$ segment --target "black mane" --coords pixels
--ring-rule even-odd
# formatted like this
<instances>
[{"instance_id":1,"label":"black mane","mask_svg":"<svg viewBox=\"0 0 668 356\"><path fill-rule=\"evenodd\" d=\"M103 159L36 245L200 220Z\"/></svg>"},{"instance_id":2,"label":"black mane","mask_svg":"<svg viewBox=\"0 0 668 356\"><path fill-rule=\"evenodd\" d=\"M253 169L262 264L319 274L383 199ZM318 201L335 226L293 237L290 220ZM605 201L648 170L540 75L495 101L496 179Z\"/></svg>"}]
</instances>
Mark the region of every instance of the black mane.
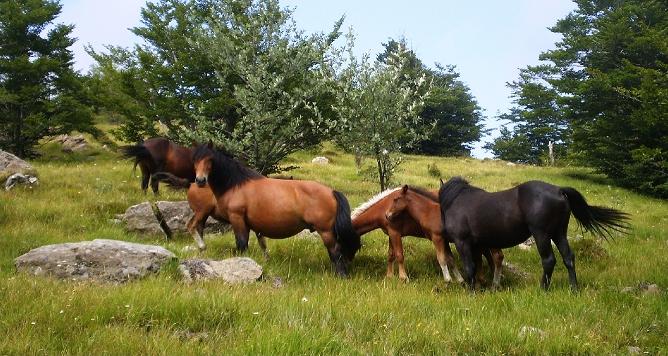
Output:
<instances>
[{"instance_id":1,"label":"black mane","mask_svg":"<svg viewBox=\"0 0 668 356\"><path fill-rule=\"evenodd\" d=\"M470 190L472 189L479 190L479 188L474 187L470 185L468 181L459 176L452 178L445 183L441 185L441 188L439 189L438 198L442 208L441 207L442 211L446 211L452 204L455 198L461 193L466 190Z\"/></svg>"},{"instance_id":2,"label":"black mane","mask_svg":"<svg viewBox=\"0 0 668 356\"><path fill-rule=\"evenodd\" d=\"M439 202L438 197L438 196L431 192L424 189L424 188L413 186L409 186L409 189L414 192L427 198L435 202Z\"/></svg>"},{"instance_id":3,"label":"black mane","mask_svg":"<svg viewBox=\"0 0 668 356\"><path fill-rule=\"evenodd\" d=\"M230 153L224 150L211 148L207 145L199 145L195 150L193 154L193 162L197 162L208 157L212 157L212 166L208 178L208 182L211 188L218 194L222 194L235 187L239 186L248 181L265 177L255 170L248 167L240 162Z\"/></svg>"}]
</instances>

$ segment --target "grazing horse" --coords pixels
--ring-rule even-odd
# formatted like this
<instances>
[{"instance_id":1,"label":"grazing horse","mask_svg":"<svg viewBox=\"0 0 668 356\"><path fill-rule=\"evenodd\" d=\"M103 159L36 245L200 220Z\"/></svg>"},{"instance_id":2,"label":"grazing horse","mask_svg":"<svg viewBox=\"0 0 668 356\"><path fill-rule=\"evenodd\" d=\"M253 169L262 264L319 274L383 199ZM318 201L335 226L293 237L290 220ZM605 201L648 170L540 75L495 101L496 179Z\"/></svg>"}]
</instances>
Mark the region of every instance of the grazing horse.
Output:
<instances>
[{"instance_id":1,"label":"grazing horse","mask_svg":"<svg viewBox=\"0 0 668 356\"><path fill-rule=\"evenodd\" d=\"M245 166L224 151L216 150L210 145L199 145L194 151L193 160L196 174L195 183L200 187L204 187L208 184L216 198L217 206L221 216L231 224L235 234L237 249L243 252L247 248L250 229L269 238L286 238L292 236L305 229L318 232L326 248L337 273L341 276L347 276L347 264L351 261L361 245L359 236L352 227L348 202L343 194L314 181L286 180L268 178ZM201 235L194 235L195 239L201 249L205 246Z\"/></svg>"},{"instance_id":2,"label":"grazing horse","mask_svg":"<svg viewBox=\"0 0 668 356\"><path fill-rule=\"evenodd\" d=\"M159 180L149 179L156 172L168 172L173 174L178 177L187 179L192 182L195 176L192 159L192 148L181 146L165 138L152 138L146 140L140 144L132 146L126 146L122 148L122 153L125 158L134 159L134 170L138 165L142 173L141 187L145 194L149 184L149 180L154 194L158 194L158 188Z\"/></svg>"},{"instance_id":3,"label":"grazing horse","mask_svg":"<svg viewBox=\"0 0 668 356\"><path fill-rule=\"evenodd\" d=\"M429 192L419 188L406 185L392 190L366 209L357 213L357 208L353 215L353 226L357 228L358 232L365 232L377 228L379 224L390 237L390 245L388 253L388 276L393 275L393 261L396 257L399 263L400 279L406 279L403 263L403 250L401 237L409 235L428 238L432 241L437 252L437 257L442 270L445 281L450 282L451 278L447 267L451 267L459 283L464 281L454 264L454 260L449 245L450 240L443 234L437 192ZM491 268L494 272L493 285L498 288L502 268L503 254L500 249L483 250ZM373 215L381 215L374 219ZM482 276L478 275L479 280L482 280Z\"/></svg>"},{"instance_id":4,"label":"grazing horse","mask_svg":"<svg viewBox=\"0 0 668 356\"><path fill-rule=\"evenodd\" d=\"M152 175L151 181L161 181L165 182L171 187L177 189L187 189L187 199L190 207L193 212L193 215L187 224L187 229L197 242L196 236L204 236L204 232L205 224L209 216L219 221L227 222L221 211L218 208L215 196L208 186L201 188L196 183L191 183L188 179L180 178L168 172L159 172ZM256 232L258 243L263 252L265 259L269 259L265 238Z\"/></svg>"},{"instance_id":5,"label":"grazing horse","mask_svg":"<svg viewBox=\"0 0 668 356\"><path fill-rule=\"evenodd\" d=\"M556 186L540 181L529 181L507 190L491 193L470 185L467 181L458 176L441 185L439 196L444 233L452 238L463 261L467 284L474 289L473 279L476 267L472 257L482 248L507 248L517 245L533 235L542 261L543 271L541 286L545 289L549 288L556 260L551 244L552 240L557 247L568 271L571 289L576 290L578 286L575 269L575 258L567 239L567 230L571 212L585 230L606 238L614 231L625 233L629 227L627 214L615 209L588 205L582 195L573 188Z\"/></svg>"}]
</instances>

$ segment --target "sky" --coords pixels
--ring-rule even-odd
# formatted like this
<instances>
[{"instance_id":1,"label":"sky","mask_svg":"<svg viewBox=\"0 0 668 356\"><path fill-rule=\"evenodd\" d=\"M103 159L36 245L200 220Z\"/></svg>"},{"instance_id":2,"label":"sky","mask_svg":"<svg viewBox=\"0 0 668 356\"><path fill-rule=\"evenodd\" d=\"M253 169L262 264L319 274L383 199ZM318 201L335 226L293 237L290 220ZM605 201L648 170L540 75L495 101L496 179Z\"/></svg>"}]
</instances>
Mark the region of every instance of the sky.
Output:
<instances>
[{"instance_id":1,"label":"sky","mask_svg":"<svg viewBox=\"0 0 668 356\"><path fill-rule=\"evenodd\" d=\"M485 127L492 129L492 135L475 145L472 155L481 159L492 155L481 147L496 134L501 124L496 116L511 107L510 91L505 84L518 79L519 69L538 62L538 54L553 48L560 37L547 29L576 8L571 0L472 0L464 1L442 0L420 1L378 0L339 0L333 1L279 0L282 5L294 9L294 18L299 28L307 32L328 32L340 17L345 15L344 29L352 28L356 36L356 50L358 54L369 53L373 56L382 51L382 44L390 39L405 38L410 47L426 65L432 66L436 63L455 66L460 78L469 88L486 116ZM140 11L145 2L138 0L62 0L63 10L58 22L75 25L73 36L78 39L73 48L76 68L85 73L95 61L83 50L88 44L97 50L104 50L105 45L131 46L140 40L127 29L140 25Z\"/></svg>"}]
</instances>

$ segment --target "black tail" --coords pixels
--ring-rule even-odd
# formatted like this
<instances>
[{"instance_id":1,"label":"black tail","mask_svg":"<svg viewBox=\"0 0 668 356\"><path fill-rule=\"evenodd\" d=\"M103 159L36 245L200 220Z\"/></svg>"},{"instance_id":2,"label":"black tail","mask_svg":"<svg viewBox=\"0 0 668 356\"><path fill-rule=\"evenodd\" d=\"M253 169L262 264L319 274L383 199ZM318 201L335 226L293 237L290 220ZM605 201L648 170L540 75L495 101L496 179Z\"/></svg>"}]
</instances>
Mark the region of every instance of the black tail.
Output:
<instances>
[{"instance_id":1,"label":"black tail","mask_svg":"<svg viewBox=\"0 0 668 356\"><path fill-rule=\"evenodd\" d=\"M134 163L133 170L136 170L137 165L142 162L147 165L147 168L154 167L156 166L154 159L150 152L142 143L138 145L121 147L122 156L127 159L134 159Z\"/></svg>"},{"instance_id":2,"label":"black tail","mask_svg":"<svg viewBox=\"0 0 668 356\"><path fill-rule=\"evenodd\" d=\"M187 179L178 177L173 174L166 172L157 172L151 176L151 179L167 183L169 187L176 189L188 189L192 183Z\"/></svg>"},{"instance_id":3,"label":"black tail","mask_svg":"<svg viewBox=\"0 0 668 356\"><path fill-rule=\"evenodd\" d=\"M358 235L353 227L350 215L350 209L348 201L344 195L337 191L333 191L337 204L337 210L334 228L337 241L340 245L342 254L347 261L352 261L356 253L361 248L361 243L360 236Z\"/></svg>"},{"instance_id":4,"label":"black tail","mask_svg":"<svg viewBox=\"0 0 668 356\"><path fill-rule=\"evenodd\" d=\"M578 222L586 231L591 232L607 240L608 237L612 237L612 232L615 231L626 234L630 226L628 222L629 216L627 213L611 208L595 206L589 206L583 196L575 189L568 187L562 187L561 192L565 195L569 202L573 214Z\"/></svg>"}]
</instances>

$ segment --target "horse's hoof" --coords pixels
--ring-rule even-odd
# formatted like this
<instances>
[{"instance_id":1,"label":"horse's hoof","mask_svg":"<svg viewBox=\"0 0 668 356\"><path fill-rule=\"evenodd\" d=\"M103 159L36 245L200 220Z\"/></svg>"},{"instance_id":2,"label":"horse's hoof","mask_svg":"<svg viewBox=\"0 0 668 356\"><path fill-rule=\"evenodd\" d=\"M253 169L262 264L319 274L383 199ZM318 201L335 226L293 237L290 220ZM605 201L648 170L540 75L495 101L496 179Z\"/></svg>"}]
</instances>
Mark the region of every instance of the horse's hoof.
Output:
<instances>
[{"instance_id":1,"label":"horse's hoof","mask_svg":"<svg viewBox=\"0 0 668 356\"><path fill-rule=\"evenodd\" d=\"M402 277L400 276L399 278L401 282L406 283L410 282L410 281L409 277L406 276Z\"/></svg>"}]
</instances>

